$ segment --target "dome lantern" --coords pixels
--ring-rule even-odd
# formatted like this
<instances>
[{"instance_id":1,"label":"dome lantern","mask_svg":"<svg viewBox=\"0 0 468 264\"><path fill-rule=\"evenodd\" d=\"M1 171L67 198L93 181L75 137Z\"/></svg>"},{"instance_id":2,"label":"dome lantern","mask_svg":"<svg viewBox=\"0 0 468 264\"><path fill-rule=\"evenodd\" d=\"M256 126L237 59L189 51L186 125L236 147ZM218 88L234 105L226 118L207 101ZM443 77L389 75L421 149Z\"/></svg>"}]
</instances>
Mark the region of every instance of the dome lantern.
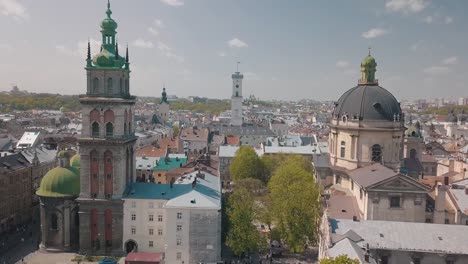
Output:
<instances>
[{"instance_id":1,"label":"dome lantern","mask_svg":"<svg viewBox=\"0 0 468 264\"><path fill-rule=\"evenodd\" d=\"M359 80L359 84L372 85L378 85L378 81L375 77L376 68L377 64L375 60L371 55L371 48L369 48L369 51L368 56L365 57L361 63L361 79Z\"/></svg>"}]
</instances>

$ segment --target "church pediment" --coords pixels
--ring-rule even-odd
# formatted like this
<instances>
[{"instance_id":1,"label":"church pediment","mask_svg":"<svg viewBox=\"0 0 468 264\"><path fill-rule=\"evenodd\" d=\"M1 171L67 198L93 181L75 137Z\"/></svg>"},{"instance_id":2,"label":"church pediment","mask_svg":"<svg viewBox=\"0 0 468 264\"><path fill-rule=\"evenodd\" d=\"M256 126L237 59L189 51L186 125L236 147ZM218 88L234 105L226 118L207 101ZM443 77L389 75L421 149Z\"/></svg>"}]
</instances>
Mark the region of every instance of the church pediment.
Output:
<instances>
[{"instance_id":1,"label":"church pediment","mask_svg":"<svg viewBox=\"0 0 468 264\"><path fill-rule=\"evenodd\" d=\"M400 192L400 191L407 192L427 192L429 191L427 187L407 176L399 174L391 178L378 183L368 188L369 191L376 191L380 190Z\"/></svg>"}]
</instances>

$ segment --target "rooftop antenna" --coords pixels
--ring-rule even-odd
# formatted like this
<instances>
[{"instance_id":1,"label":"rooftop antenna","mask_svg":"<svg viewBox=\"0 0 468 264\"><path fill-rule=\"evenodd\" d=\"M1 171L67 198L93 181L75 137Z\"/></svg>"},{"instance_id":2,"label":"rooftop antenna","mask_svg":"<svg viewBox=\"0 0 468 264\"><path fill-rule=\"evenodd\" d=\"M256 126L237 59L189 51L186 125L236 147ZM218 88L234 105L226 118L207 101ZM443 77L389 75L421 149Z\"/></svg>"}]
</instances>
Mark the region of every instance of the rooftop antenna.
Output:
<instances>
[{"instance_id":1,"label":"rooftop antenna","mask_svg":"<svg viewBox=\"0 0 468 264\"><path fill-rule=\"evenodd\" d=\"M237 72L239 72L239 66L240 62L237 62Z\"/></svg>"}]
</instances>

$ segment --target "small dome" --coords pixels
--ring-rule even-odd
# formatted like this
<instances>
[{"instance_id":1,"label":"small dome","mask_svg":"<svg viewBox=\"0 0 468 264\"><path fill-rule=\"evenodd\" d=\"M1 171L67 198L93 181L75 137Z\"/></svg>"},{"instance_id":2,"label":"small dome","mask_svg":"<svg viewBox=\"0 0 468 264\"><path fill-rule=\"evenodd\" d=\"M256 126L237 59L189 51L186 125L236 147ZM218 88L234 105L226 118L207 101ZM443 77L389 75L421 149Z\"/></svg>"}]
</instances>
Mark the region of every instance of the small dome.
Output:
<instances>
[{"instance_id":1,"label":"small dome","mask_svg":"<svg viewBox=\"0 0 468 264\"><path fill-rule=\"evenodd\" d=\"M372 66L376 66L376 62L374 58L374 56L373 58L370 54L364 58L361 64L363 66L368 66L366 65Z\"/></svg>"},{"instance_id":2,"label":"small dome","mask_svg":"<svg viewBox=\"0 0 468 264\"><path fill-rule=\"evenodd\" d=\"M344 93L337 102L334 112L335 117L341 118L343 115L350 119L356 119L370 121L394 121L394 115L401 115L401 109L399 103L393 95L385 89L377 85L358 85Z\"/></svg>"},{"instance_id":3,"label":"small dome","mask_svg":"<svg viewBox=\"0 0 468 264\"><path fill-rule=\"evenodd\" d=\"M102 51L93 57L93 61L94 65L104 67L113 67L114 65L115 59L115 55L103 48Z\"/></svg>"},{"instance_id":4,"label":"small dome","mask_svg":"<svg viewBox=\"0 0 468 264\"><path fill-rule=\"evenodd\" d=\"M65 150L61 150L63 151L60 151L57 155L58 158L69 158L70 154Z\"/></svg>"},{"instance_id":5,"label":"small dome","mask_svg":"<svg viewBox=\"0 0 468 264\"><path fill-rule=\"evenodd\" d=\"M77 168L80 168L80 155L78 154L74 155L70 160L70 166Z\"/></svg>"},{"instance_id":6,"label":"small dome","mask_svg":"<svg viewBox=\"0 0 468 264\"><path fill-rule=\"evenodd\" d=\"M419 129L414 125L410 125L407 129L405 133L405 134L407 137L422 138L422 135Z\"/></svg>"},{"instance_id":7,"label":"small dome","mask_svg":"<svg viewBox=\"0 0 468 264\"><path fill-rule=\"evenodd\" d=\"M117 22L115 22L112 18L108 17L101 22L101 29L106 32L112 33L115 32L118 26Z\"/></svg>"},{"instance_id":8,"label":"small dome","mask_svg":"<svg viewBox=\"0 0 468 264\"><path fill-rule=\"evenodd\" d=\"M36 193L38 196L49 197L71 197L78 196L80 191L80 179L79 172L76 168L72 167L67 168L61 167L56 167L48 172L41 181L40 186Z\"/></svg>"}]
</instances>

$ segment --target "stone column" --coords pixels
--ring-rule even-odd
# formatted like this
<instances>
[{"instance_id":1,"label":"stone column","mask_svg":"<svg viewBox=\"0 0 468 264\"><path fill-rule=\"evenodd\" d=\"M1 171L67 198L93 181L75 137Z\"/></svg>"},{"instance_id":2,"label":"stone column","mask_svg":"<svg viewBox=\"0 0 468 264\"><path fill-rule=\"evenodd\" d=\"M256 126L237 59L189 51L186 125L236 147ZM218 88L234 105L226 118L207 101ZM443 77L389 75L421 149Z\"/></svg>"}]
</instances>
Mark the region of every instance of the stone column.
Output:
<instances>
[{"instance_id":1,"label":"stone column","mask_svg":"<svg viewBox=\"0 0 468 264\"><path fill-rule=\"evenodd\" d=\"M63 224L64 242L64 250L67 251L70 249L70 230L71 232L70 223L70 208L69 201L66 201L65 203L63 215Z\"/></svg>"},{"instance_id":2,"label":"stone column","mask_svg":"<svg viewBox=\"0 0 468 264\"><path fill-rule=\"evenodd\" d=\"M48 232L48 224L49 222L47 217L47 213L44 205L41 200L40 207L40 219L41 227L40 225L41 231L41 238L40 249L45 249L46 247Z\"/></svg>"}]
</instances>

